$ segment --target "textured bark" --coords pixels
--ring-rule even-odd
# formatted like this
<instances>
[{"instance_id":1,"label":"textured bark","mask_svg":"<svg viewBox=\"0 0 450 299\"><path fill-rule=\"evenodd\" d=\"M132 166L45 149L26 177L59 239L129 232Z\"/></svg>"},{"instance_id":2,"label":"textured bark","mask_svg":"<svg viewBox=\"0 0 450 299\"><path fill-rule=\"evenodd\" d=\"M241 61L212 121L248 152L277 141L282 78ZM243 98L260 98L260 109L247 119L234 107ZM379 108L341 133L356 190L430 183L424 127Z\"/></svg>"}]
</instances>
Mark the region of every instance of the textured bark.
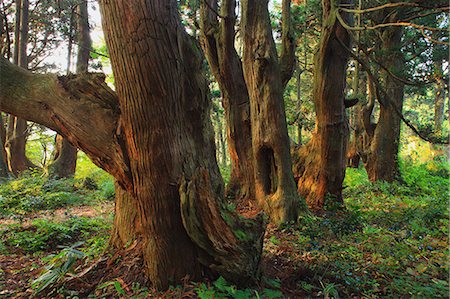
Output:
<instances>
[{"instance_id":1,"label":"textured bark","mask_svg":"<svg viewBox=\"0 0 450 299\"><path fill-rule=\"evenodd\" d=\"M224 209L223 184L215 157L214 136L209 117L209 101L207 91L207 82L202 72L203 61L195 42L186 35L179 19L176 1L144 0L134 2L105 0L100 2L104 28L116 81L118 97L106 85L99 75L56 76L32 74L0 58L0 110L40 123L60 133L88 154L95 163L113 175L117 182L117 200L115 225L111 242L115 253L119 253L122 245L135 244L126 249L124 260L132 256L134 278L139 281L145 275L158 288L167 288L170 283L179 283L186 275L195 280L208 275L222 275L228 280L240 284L252 281L258 273L264 230L261 216L255 221L241 218Z\"/></svg>"},{"instance_id":2,"label":"textured bark","mask_svg":"<svg viewBox=\"0 0 450 299\"><path fill-rule=\"evenodd\" d=\"M115 77L121 112L120 119L126 141L125 147L130 166L131 188L125 190L132 193L137 203L137 216L141 231L136 238L140 245L134 248L141 251L144 261L144 272L155 286L166 289L170 283L179 283L187 274L192 279L197 279L208 273L219 273L229 280L244 282L252 279L257 271L262 242L263 230L259 229L257 235L241 224L237 226L247 233L248 239L240 240L229 225L225 223L221 211L221 195L223 184L216 162L213 132L209 117L209 104L206 81L202 74L202 59L194 41L188 37L180 23L176 1L123 1L105 1L100 1L106 38ZM237 225L242 220L235 218L232 224ZM228 267L233 260L232 267Z\"/></svg>"},{"instance_id":3,"label":"textured bark","mask_svg":"<svg viewBox=\"0 0 450 299\"><path fill-rule=\"evenodd\" d=\"M241 2L242 8L242 27L244 44L243 55L243 64L244 76L249 93L251 114L252 134L252 143L255 172L255 186L256 198L259 204L269 216L273 222L280 223L297 219L298 208L303 204L297 194L293 177L290 154L290 149L283 98L283 90L280 67L273 38L268 8L268 1L261 1L247 0Z\"/></svg>"},{"instance_id":4,"label":"textured bark","mask_svg":"<svg viewBox=\"0 0 450 299\"><path fill-rule=\"evenodd\" d=\"M119 108L116 94L107 85L104 81L104 75L97 74L73 75L60 77L50 74L33 74L21 68L10 63L0 56L0 110L43 125L59 133L87 154L95 164L112 174L124 186L128 186L130 182L127 174L129 170L120 145L123 143L120 127L118 121Z\"/></svg>"},{"instance_id":5,"label":"textured bark","mask_svg":"<svg viewBox=\"0 0 450 299\"><path fill-rule=\"evenodd\" d=\"M404 84L393 77L383 70L383 86L387 100L385 105L381 105L380 110L380 116L374 132L370 147L370 153L366 164L365 165L368 175L370 181L376 181L381 180L390 182L401 178L398 161L398 154L400 134L400 128L401 120L395 111L393 105L401 112L403 107ZM404 71L404 58L401 49L401 40L403 29L400 27L393 27L384 30L382 37L383 61L385 66L393 73L401 75ZM394 14L390 16L393 22L397 16Z\"/></svg>"},{"instance_id":6,"label":"textured bark","mask_svg":"<svg viewBox=\"0 0 450 299\"><path fill-rule=\"evenodd\" d=\"M327 198L334 202L342 203L342 183L345 177L346 159L346 150L348 138L348 126L345 109L344 95L348 54L337 39L347 46L350 46L350 37L347 31L341 26L336 17L336 8L342 4L349 4L349 1L324 0L323 5L323 23L319 50L316 55L315 60L314 95L314 101L316 113L316 127L315 132L310 142L299 150L299 154L295 162L294 172L298 181L298 190L301 195L305 196L308 206L313 209L319 210L324 208ZM342 14L348 23L349 14Z\"/></svg>"},{"instance_id":7,"label":"textured bark","mask_svg":"<svg viewBox=\"0 0 450 299\"><path fill-rule=\"evenodd\" d=\"M231 163L230 181L226 189L227 196L239 199L255 199L253 157L251 135L250 108L248 93L244 78L241 60L235 49L235 27L236 17L235 13L236 1L232 0L222 1L220 14L226 17L219 19L210 8L217 9L217 0L209 0L200 2L200 15L201 45L211 70L219 85L222 94L225 113L228 147Z\"/></svg>"}]
</instances>

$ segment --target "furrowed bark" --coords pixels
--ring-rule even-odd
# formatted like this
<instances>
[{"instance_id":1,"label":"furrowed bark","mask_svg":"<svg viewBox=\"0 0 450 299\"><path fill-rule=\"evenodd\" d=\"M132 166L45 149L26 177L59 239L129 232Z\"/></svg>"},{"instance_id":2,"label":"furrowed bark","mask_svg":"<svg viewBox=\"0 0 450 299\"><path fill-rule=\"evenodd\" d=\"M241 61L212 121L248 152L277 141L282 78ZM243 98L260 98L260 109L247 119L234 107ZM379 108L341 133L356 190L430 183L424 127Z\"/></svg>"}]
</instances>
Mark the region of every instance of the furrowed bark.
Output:
<instances>
[{"instance_id":1,"label":"furrowed bark","mask_svg":"<svg viewBox=\"0 0 450 299\"><path fill-rule=\"evenodd\" d=\"M144 267L139 275L145 274L156 287L164 289L171 283L178 283L187 276L194 280L208 274L221 275L235 282L248 280L256 275L259 263L249 263L247 259L258 260L260 251L254 251L249 254L243 250L243 243L233 240L235 248L224 247L214 241L220 239L224 231L222 213L210 214L221 210L223 185L215 157L214 137L209 117L209 103L206 80L202 72L203 61L195 41L186 34L179 20L176 1L151 0L129 1L112 1L102 0L101 5L102 19L116 83L121 112L120 118L126 142L125 146L130 162L130 172L134 188L130 190L138 210L135 219L140 223L136 238L137 245L134 250L143 257ZM219 253L227 255L227 252L239 252L232 256L238 258L234 268L222 266L227 260L219 258ZM207 195L189 192L181 185L201 188ZM261 249L261 236L248 241ZM203 180L196 179L198 173L203 173ZM197 209L205 209L204 213L196 214ZM239 225L243 231L248 230L243 225ZM205 225L196 226L192 223L201 223ZM199 240L212 240L205 243ZM192 199L195 205L189 205ZM190 198L185 201L179 198Z\"/></svg>"},{"instance_id":2,"label":"furrowed bark","mask_svg":"<svg viewBox=\"0 0 450 299\"><path fill-rule=\"evenodd\" d=\"M346 166L346 150L348 138L348 125L345 110L344 95L348 54L340 44L338 39L346 45L350 45L350 36L336 18L337 8L340 4L349 4L349 1L323 0L323 24L319 49L315 58L314 99L316 114L316 128L312 140L304 147L299 150L299 154L295 164L294 172L298 181L298 192L305 197L309 207L316 210L324 209L327 198L336 203L343 203L342 194L342 183L344 179ZM342 15L346 20L350 15Z\"/></svg>"},{"instance_id":3,"label":"furrowed bark","mask_svg":"<svg viewBox=\"0 0 450 299\"><path fill-rule=\"evenodd\" d=\"M255 190L258 203L275 223L296 220L299 208L304 209L296 191L291 166L290 149L283 98L283 88L281 80L281 72L271 28L268 10L268 1L261 1L247 0L241 2L242 8L242 28L244 41L243 60L244 77L248 88L250 100L252 131L252 142L255 172Z\"/></svg>"},{"instance_id":4,"label":"furrowed bark","mask_svg":"<svg viewBox=\"0 0 450 299\"><path fill-rule=\"evenodd\" d=\"M201 44L210 68L220 87L222 94L226 121L228 146L231 162L231 171L230 180L226 190L227 196L239 199L255 199L253 157L251 135L250 108L247 86L245 84L241 61L235 49L235 28L236 16L235 12L236 0L223 0L220 13L225 17L219 19L211 9L217 9L217 0L209 0L200 2L200 18Z\"/></svg>"}]
</instances>

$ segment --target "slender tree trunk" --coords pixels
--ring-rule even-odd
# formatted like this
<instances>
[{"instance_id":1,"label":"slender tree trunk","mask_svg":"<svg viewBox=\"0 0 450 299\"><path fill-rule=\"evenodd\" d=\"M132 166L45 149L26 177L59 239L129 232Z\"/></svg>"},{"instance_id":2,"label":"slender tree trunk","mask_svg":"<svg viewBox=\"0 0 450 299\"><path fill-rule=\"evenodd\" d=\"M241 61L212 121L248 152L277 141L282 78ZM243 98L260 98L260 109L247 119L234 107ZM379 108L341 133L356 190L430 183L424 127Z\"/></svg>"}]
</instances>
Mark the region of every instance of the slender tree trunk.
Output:
<instances>
[{"instance_id":1,"label":"slender tree trunk","mask_svg":"<svg viewBox=\"0 0 450 299\"><path fill-rule=\"evenodd\" d=\"M436 78L436 87L434 105L434 131L436 135L442 135L442 126L444 118L445 97L446 93L445 84L443 77L442 70L442 60L438 60L440 61L435 62Z\"/></svg>"},{"instance_id":2,"label":"slender tree trunk","mask_svg":"<svg viewBox=\"0 0 450 299\"><path fill-rule=\"evenodd\" d=\"M2 113L0 113L0 178L2 178L9 177L10 173L9 172L7 160L7 156L5 148L6 136L6 132L4 124L3 119Z\"/></svg>"},{"instance_id":3,"label":"slender tree trunk","mask_svg":"<svg viewBox=\"0 0 450 299\"><path fill-rule=\"evenodd\" d=\"M249 91L252 129L252 143L255 172L255 184L256 198L259 204L275 223L296 220L298 209L302 204L297 194L293 177L290 153L290 144L287 129L283 96L283 85L281 71L273 38L268 8L268 1L245 0L241 2L242 8L242 30L244 35L243 66L246 83Z\"/></svg>"},{"instance_id":4,"label":"slender tree trunk","mask_svg":"<svg viewBox=\"0 0 450 299\"><path fill-rule=\"evenodd\" d=\"M401 112L403 107L404 84L391 76L385 71L383 71L383 82L388 104L380 106L380 116L376 126L370 148L370 154L366 166L367 173L370 181L376 181L381 180L390 182L395 180L400 179L400 173L398 159L401 120L395 111L393 105ZM404 71L404 58L401 49L401 39L403 31L401 27L393 27L385 30L382 35L383 62L390 71L401 75Z\"/></svg>"},{"instance_id":5,"label":"slender tree trunk","mask_svg":"<svg viewBox=\"0 0 450 299\"><path fill-rule=\"evenodd\" d=\"M334 202L343 203L342 194L342 184L345 176L346 162L346 151L348 139L348 126L345 108L344 97L348 52L342 47L340 42L350 48L350 37L347 31L341 26L336 17L336 9L341 4L349 4L349 1L324 0L323 5L323 24L319 49L315 58L314 99L316 114L316 128L312 140L305 146L301 148L294 168L298 182L298 192L305 197L309 207L317 210L324 209L327 197ZM344 19L349 20L349 14L342 14Z\"/></svg>"},{"instance_id":6,"label":"slender tree trunk","mask_svg":"<svg viewBox=\"0 0 450 299\"><path fill-rule=\"evenodd\" d=\"M57 135L55 145L55 149L54 162L49 167L49 175L61 178L74 176L76 170L77 154L77 148L73 145L65 138L60 135ZM79 74L88 72L89 58L90 58L91 40L89 31L88 12L87 1L81 1L77 8L77 33L78 49L76 71ZM71 57L72 40L70 38L69 43L69 51L68 56ZM67 70L69 73L69 68Z\"/></svg>"},{"instance_id":7,"label":"slender tree trunk","mask_svg":"<svg viewBox=\"0 0 450 299\"><path fill-rule=\"evenodd\" d=\"M9 125L11 128L9 136L8 134L7 148L9 169L16 176L28 169L37 167L26 156L26 143L28 135L28 128L27 123L25 120L15 117L10 117ZM17 1L16 4L20 12L19 22L15 22L20 24L20 28L14 32L19 34L16 37L14 53L14 61L18 61L18 65L26 69L28 67L27 46L28 40L29 0L24 0L22 1ZM16 19L18 15L16 11Z\"/></svg>"},{"instance_id":8,"label":"slender tree trunk","mask_svg":"<svg viewBox=\"0 0 450 299\"><path fill-rule=\"evenodd\" d=\"M257 271L261 243L261 229L256 229L255 237L250 237L251 241L242 242L237 239L229 225L223 220L216 201L222 191L222 182L214 153L214 141L209 116L209 104L206 81L201 72L201 55L195 47L195 41L190 39L184 31L179 20L176 1L133 1L100 1L105 32L115 78L121 111L120 124L126 141L125 145L129 163L131 187L125 191L131 195L137 207L136 216L131 217L139 231L130 234L130 224L115 228L117 235L130 236L137 232L138 245L135 249L141 252L144 262L144 270L153 284L161 288L167 288L169 284L180 282L187 274L193 279L199 279L204 273L219 272L231 281L252 279ZM122 209L128 210L127 196L123 196ZM126 24L117 20L126 20Z\"/></svg>"},{"instance_id":9,"label":"slender tree trunk","mask_svg":"<svg viewBox=\"0 0 450 299\"><path fill-rule=\"evenodd\" d=\"M255 199L254 180L254 173L250 115L250 107L248 93L244 78L241 61L235 49L235 42L236 0L222 0L221 14L227 17L218 20L211 8L218 9L217 0L207 0L200 3L200 14L201 44L210 68L220 87L222 93L226 124L228 147L231 163L231 169L230 180L226 189L227 197L232 197L238 200Z\"/></svg>"}]
</instances>

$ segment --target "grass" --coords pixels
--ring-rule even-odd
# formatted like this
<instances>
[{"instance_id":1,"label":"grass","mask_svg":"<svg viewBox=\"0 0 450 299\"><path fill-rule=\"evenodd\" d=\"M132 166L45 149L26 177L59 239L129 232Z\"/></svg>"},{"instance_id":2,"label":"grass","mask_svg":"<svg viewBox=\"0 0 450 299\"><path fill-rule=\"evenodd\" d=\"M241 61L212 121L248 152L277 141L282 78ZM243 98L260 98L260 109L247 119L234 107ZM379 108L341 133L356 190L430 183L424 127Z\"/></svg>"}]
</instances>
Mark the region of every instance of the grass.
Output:
<instances>
[{"instance_id":1,"label":"grass","mask_svg":"<svg viewBox=\"0 0 450 299\"><path fill-rule=\"evenodd\" d=\"M296 223L281 227L269 226L264 247L263 276L257 287L240 289L221 278L212 282L194 283L187 281L185 285L175 286L163 294L136 284L124 285L120 279L106 282L97 288L96 296L142 298L152 295L170 298L185 295L202 298L280 298L284 296L318 298L448 298L449 251L448 246L448 174L449 166L447 161L441 157L435 157L429 161L415 164L407 159L402 160L401 166L404 183L369 183L364 168L347 170L344 193L346 209L331 209L320 215L309 214L303 217ZM35 172L0 184L0 219L20 219L10 224L1 225L0 234L0 252L7 255L20 253L41 263L49 261L63 268L72 263L70 257L71 245L84 242L76 248L82 252L83 262L96 260L106 247L112 220L108 215L90 217L74 216L70 210L80 206L87 206L93 210L98 204L114 197L114 184L112 178L94 166L81 154L75 179L51 181ZM41 210L67 209L64 219L45 218L33 218ZM61 279L52 272L46 272L51 279ZM73 270L65 269L62 275Z\"/></svg>"}]
</instances>

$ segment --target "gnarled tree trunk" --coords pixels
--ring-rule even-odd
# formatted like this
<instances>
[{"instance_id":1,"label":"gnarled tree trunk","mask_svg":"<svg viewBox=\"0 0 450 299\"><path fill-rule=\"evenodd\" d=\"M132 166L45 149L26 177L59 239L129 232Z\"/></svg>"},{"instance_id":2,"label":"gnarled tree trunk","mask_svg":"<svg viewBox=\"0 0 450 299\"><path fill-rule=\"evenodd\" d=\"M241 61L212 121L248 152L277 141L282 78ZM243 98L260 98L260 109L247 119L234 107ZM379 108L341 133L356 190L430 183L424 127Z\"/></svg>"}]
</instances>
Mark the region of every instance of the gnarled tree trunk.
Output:
<instances>
[{"instance_id":1,"label":"gnarled tree trunk","mask_svg":"<svg viewBox=\"0 0 450 299\"><path fill-rule=\"evenodd\" d=\"M248 93L244 78L241 61L235 49L235 44L236 0L226 0L222 1L220 12L224 17L219 20L212 10L218 7L217 0L207 0L200 3L200 16L201 44L211 70L219 85L222 94L225 113L228 146L231 162L231 169L230 180L226 190L227 195L239 199L254 199L255 195L254 184L254 174L250 114L250 107Z\"/></svg>"},{"instance_id":2,"label":"gnarled tree trunk","mask_svg":"<svg viewBox=\"0 0 450 299\"><path fill-rule=\"evenodd\" d=\"M296 220L299 207L304 208L297 194L293 177L289 142L283 97L283 86L284 82L278 58L273 38L268 8L268 1L242 0L242 27L244 44L243 55L243 64L244 76L250 97L250 111L252 127L252 143L255 172L255 186L256 198L259 204L275 223Z\"/></svg>"},{"instance_id":3,"label":"gnarled tree trunk","mask_svg":"<svg viewBox=\"0 0 450 299\"><path fill-rule=\"evenodd\" d=\"M442 69L442 60L438 60L440 61L435 62L435 75L436 81L434 107L434 131L436 135L442 135L442 126L444 118L444 112L446 93L445 83L443 78Z\"/></svg>"},{"instance_id":4,"label":"gnarled tree trunk","mask_svg":"<svg viewBox=\"0 0 450 299\"><path fill-rule=\"evenodd\" d=\"M344 96L347 62L349 54L340 43L350 47L350 37L348 33L336 18L337 8L340 4L349 4L349 1L324 0L323 5L323 24L319 49L315 58L314 93L314 101L316 113L316 127L314 135L310 142L299 150L299 154L295 162L294 171L298 180L298 190L300 194L306 197L306 202L310 208L318 210L323 209L327 198L338 203L342 203L342 184L345 176L346 162L346 152L348 137L348 124L345 109ZM344 19L348 21L350 15L342 13Z\"/></svg>"},{"instance_id":5,"label":"gnarled tree trunk","mask_svg":"<svg viewBox=\"0 0 450 299\"><path fill-rule=\"evenodd\" d=\"M403 106L404 84L391 76L387 71L382 70L383 78L383 86L387 100L385 104L380 106L380 114L370 146L370 153L366 164L365 165L368 175L370 181L376 181L381 180L390 182L395 180L400 179L400 173L398 159L398 151L399 147L401 119L395 111L396 108L401 113ZM404 71L404 58L401 49L401 40L403 29L399 27L386 28L382 35L383 62L385 67L391 72L401 76ZM396 18L395 14L390 18Z\"/></svg>"},{"instance_id":6,"label":"gnarled tree trunk","mask_svg":"<svg viewBox=\"0 0 450 299\"><path fill-rule=\"evenodd\" d=\"M88 154L94 162L112 174L117 182L118 205L114 231L113 250L118 251L123 244L135 244L125 253L139 258L134 262L135 278L146 275L155 286L164 289L171 283L177 283L187 276L194 280L207 275L222 275L228 280L241 284L251 281L258 273L264 230L261 216L255 220L243 219L225 209L223 199L223 185L215 157L214 137L209 117L209 103L206 80L202 72L203 61L195 42L187 36L179 19L177 1L143 0L130 2L124 0L100 1L103 23L117 87L117 98L98 75L58 76L32 74L0 58L0 109L40 123L60 133Z\"/></svg>"}]
</instances>

